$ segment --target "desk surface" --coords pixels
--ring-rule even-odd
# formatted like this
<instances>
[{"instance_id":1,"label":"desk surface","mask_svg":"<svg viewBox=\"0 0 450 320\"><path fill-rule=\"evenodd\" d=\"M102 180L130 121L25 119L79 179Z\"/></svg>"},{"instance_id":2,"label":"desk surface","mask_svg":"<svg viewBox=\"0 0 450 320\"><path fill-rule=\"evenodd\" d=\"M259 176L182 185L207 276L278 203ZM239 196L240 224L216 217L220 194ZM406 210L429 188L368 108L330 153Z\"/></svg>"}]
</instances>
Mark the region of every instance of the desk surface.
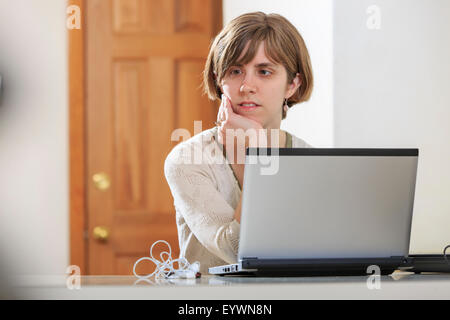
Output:
<instances>
[{"instance_id":1,"label":"desk surface","mask_svg":"<svg viewBox=\"0 0 450 320\"><path fill-rule=\"evenodd\" d=\"M69 289L67 276L22 276L14 278L12 292L15 298L22 299L178 299L182 300L203 299L207 300L216 299L269 299L273 300L282 299L450 299L450 274L422 274L418 275L407 272L396 272L391 275L379 277L380 288L376 290L373 276L349 277L303 277L267 278L228 276L224 277L205 275L198 279L181 279L157 281L140 280L132 276L80 276L79 289L75 288Z\"/></svg>"}]
</instances>

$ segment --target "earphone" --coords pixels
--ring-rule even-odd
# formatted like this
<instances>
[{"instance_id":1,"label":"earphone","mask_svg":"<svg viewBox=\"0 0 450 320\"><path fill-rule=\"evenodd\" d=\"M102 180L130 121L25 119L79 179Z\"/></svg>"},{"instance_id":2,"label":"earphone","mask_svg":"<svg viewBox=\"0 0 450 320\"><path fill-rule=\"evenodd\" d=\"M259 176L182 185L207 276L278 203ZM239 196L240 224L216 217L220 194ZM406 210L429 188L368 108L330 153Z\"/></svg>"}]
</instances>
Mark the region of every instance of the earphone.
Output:
<instances>
[{"instance_id":1,"label":"earphone","mask_svg":"<svg viewBox=\"0 0 450 320\"><path fill-rule=\"evenodd\" d=\"M154 276L155 276L155 279L175 279L179 278L184 279L191 279L200 277L202 275L199 273L200 267L200 263L197 261L191 264L184 258L172 259L171 251L171 247L169 243L163 240L159 240L154 242L150 249L150 257L143 257L137 260L134 265L133 270L134 275L141 280L145 280ZM147 260L151 261L155 263L156 267L153 273L143 276L137 274L136 269L137 265L143 260ZM169 249L169 252L165 251L161 252L160 255L161 261L160 261L153 257L153 253L152 253L154 246L159 243L165 243ZM174 263L178 263L178 269L175 269L173 265ZM168 256L164 259L164 255Z\"/></svg>"}]
</instances>

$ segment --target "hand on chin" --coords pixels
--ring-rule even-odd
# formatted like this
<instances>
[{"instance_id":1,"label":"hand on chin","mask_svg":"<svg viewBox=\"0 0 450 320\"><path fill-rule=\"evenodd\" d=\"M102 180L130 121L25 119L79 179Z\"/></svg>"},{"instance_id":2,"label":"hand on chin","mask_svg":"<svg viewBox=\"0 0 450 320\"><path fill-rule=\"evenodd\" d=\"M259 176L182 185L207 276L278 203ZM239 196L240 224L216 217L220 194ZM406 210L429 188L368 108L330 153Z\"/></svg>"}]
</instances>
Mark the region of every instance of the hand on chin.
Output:
<instances>
[{"instance_id":1,"label":"hand on chin","mask_svg":"<svg viewBox=\"0 0 450 320\"><path fill-rule=\"evenodd\" d=\"M250 114L246 114L236 113L229 99L224 95L222 95L222 102L218 112L219 138L219 142L228 148L226 138L227 130L232 129L235 136L234 143L233 145L239 148L245 148L251 146L266 146L267 142L266 133L262 130L263 128L262 124ZM246 138L251 134L255 134L257 140ZM247 134L246 137L239 137L238 134Z\"/></svg>"}]
</instances>

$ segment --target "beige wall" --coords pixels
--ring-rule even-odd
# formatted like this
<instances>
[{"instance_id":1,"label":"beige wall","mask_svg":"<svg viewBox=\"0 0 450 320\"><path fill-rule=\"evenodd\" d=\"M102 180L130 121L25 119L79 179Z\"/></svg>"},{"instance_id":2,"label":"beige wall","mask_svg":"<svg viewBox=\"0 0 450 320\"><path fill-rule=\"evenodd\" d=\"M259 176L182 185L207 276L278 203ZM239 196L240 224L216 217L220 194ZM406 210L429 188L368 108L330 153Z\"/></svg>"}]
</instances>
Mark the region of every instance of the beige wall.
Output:
<instances>
[{"instance_id":1,"label":"beige wall","mask_svg":"<svg viewBox=\"0 0 450 320\"><path fill-rule=\"evenodd\" d=\"M65 16L65 0L0 0L0 72L4 80L3 100L0 106L0 241L14 254L7 256L17 273L30 275L63 274L69 262L68 229L68 149L67 58Z\"/></svg>"}]
</instances>

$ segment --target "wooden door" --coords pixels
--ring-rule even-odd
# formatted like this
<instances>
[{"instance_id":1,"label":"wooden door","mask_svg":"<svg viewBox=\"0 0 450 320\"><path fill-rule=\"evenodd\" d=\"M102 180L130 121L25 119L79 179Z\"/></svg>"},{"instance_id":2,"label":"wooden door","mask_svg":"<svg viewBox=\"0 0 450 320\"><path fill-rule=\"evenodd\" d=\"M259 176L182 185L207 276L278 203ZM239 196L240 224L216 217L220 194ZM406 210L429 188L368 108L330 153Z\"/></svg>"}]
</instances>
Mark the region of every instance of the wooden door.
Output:
<instances>
[{"instance_id":1,"label":"wooden door","mask_svg":"<svg viewBox=\"0 0 450 320\"><path fill-rule=\"evenodd\" d=\"M86 18L86 131L87 233L87 274L95 275L108 274L124 275L131 274L134 262L140 257L149 256L150 246L160 238L171 243L173 259L178 257L179 251L173 199L164 176L164 161L168 153L178 142L171 142L171 134L175 128L185 128L194 133L194 120L201 120L203 130L211 127L216 117L218 105L210 102L201 92L201 76L211 40L220 29L222 20L221 1L211 0L89 0L85 2ZM95 227L104 227L109 233L106 240L96 239L93 234ZM137 269L141 273L152 271L155 266L149 263Z\"/></svg>"}]
</instances>

